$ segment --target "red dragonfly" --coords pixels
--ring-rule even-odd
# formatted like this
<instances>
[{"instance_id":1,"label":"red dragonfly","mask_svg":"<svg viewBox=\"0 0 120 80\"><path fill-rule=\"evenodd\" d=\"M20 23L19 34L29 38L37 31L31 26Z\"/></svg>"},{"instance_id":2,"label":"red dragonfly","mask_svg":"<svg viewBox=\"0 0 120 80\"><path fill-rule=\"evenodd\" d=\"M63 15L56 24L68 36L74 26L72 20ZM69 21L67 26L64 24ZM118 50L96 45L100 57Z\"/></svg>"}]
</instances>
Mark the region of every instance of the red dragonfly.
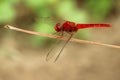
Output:
<instances>
[{"instance_id":1,"label":"red dragonfly","mask_svg":"<svg viewBox=\"0 0 120 80\"><path fill-rule=\"evenodd\" d=\"M57 62L57 60L60 56L61 53L65 47L72 37L74 33L78 31L79 29L90 28L100 28L109 27L112 25L110 24L76 24L75 22L65 21L61 26L60 23L57 23L54 28L56 32L62 33L61 34L62 37L63 35L63 33L66 32L69 34L70 34L70 36L61 49L59 53L55 59L54 63L56 60ZM51 52L49 52L46 57L47 62L49 60L49 56ZM53 48L52 47L52 49L53 49Z\"/></svg>"}]
</instances>

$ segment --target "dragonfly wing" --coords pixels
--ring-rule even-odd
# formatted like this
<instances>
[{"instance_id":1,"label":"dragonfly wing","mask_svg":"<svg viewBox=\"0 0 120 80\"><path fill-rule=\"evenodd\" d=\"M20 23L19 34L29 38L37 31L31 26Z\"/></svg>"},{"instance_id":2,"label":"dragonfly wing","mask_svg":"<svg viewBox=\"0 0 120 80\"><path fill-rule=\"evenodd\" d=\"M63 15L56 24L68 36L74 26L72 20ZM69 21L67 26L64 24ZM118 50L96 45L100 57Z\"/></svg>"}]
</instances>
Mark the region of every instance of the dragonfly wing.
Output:
<instances>
[{"instance_id":1,"label":"dragonfly wing","mask_svg":"<svg viewBox=\"0 0 120 80\"><path fill-rule=\"evenodd\" d=\"M62 40L57 40L50 50L48 52L46 57L46 61L49 61L53 56L54 58L55 53L52 51L55 50L57 44L58 45L59 45L61 41Z\"/></svg>"},{"instance_id":2,"label":"dragonfly wing","mask_svg":"<svg viewBox=\"0 0 120 80\"><path fill-rule=\"evenodd\" d=\"M70 40L72 38L73 34L71 34L71 35L65 43L58 54L54 61L55 63L57 61L61 54L61 53L64 49L67 44Z\"/></svg>"},{"instance_id":3,"label":"dragonfly wing","mask_svg":"<svg viewBox=\"0 0 120 80\"><path fill-rule=\"evenodd\" d=\"M55 50L57 44L57 47L60 43L61 41L62 40L58 39L57 40L50 50L48 52L46 57L46 61L50 60L53 56L54 57L55 54L54 54L53 50ZM60 32L54 33L60 35L62 39L63 33L63 31Z\"/></svg>"}]
</instances>

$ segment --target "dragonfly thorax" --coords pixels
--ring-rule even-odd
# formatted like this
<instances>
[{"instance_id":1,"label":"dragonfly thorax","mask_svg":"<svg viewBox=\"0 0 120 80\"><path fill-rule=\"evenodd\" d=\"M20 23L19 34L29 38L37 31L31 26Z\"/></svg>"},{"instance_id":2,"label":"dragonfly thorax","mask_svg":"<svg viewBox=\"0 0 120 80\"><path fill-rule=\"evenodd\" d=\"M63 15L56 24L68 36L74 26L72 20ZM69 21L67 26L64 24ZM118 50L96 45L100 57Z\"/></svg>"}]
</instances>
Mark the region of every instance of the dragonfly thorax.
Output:
<instances>
[{"instance_id":1,"label":"dragonfly thorax","mask_svg":"<svg viewBox=\"0 0 120 80\"><path fill-rule=\"evenodd\" d=\"M55 27L54 27L57 32L63 31L68 32L75 32L79 29L75 26L77 25L73 22L67 21L64 23L62 24L64 25L60 25L60 23L57 23Z\"/></svg>"}]
</instances>

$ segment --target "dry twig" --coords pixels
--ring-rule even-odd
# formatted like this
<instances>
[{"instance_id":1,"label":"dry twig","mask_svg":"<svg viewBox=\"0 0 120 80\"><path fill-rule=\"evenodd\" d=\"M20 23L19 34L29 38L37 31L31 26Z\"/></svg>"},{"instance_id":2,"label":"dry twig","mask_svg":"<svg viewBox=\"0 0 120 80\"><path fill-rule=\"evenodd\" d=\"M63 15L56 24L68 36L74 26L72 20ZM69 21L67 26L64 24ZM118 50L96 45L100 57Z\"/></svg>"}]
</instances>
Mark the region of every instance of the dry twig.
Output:
<instances>
[{"instance_id":1,"label":"dry twig","mask_svg":"<svg viewBox=\"0 0 120 80\"><path fill-rule=\"evenodd\" d=\"M67 37L62 37L61 39L61 36L49 34L45 34L38 32L40 33L37 32L26 30L18 28L8 25L4 26L5 28L17 31L24 32L30 34L32 34L45 37L54 38L58 38L62 40L67 40ZM120 46L116 45L112 45L103 43L90 41L77 39L73 38L72 37L70 41L81 43L85 43L89 44L100 45L113 48L117 48L120 49Z\"/></svg>"}]
</instances>

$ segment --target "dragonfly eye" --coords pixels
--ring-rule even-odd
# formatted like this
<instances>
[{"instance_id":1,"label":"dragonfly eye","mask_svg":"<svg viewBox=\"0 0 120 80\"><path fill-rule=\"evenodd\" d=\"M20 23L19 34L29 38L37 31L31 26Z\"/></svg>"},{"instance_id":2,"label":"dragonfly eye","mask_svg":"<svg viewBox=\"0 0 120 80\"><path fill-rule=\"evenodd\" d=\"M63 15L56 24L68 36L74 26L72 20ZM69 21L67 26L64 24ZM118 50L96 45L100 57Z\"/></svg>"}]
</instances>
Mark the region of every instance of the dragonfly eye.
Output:
<instances>
[{"instance_id":1,"label":"dragonfly eye","mask_svg":"<svg viewBox=\"0 0 120 80\"><path fill-rule=\"evenodd\" d=\"M60 23L57 23L54 28L57 32L61 31Z\"/></svg>"}]
</instances>

